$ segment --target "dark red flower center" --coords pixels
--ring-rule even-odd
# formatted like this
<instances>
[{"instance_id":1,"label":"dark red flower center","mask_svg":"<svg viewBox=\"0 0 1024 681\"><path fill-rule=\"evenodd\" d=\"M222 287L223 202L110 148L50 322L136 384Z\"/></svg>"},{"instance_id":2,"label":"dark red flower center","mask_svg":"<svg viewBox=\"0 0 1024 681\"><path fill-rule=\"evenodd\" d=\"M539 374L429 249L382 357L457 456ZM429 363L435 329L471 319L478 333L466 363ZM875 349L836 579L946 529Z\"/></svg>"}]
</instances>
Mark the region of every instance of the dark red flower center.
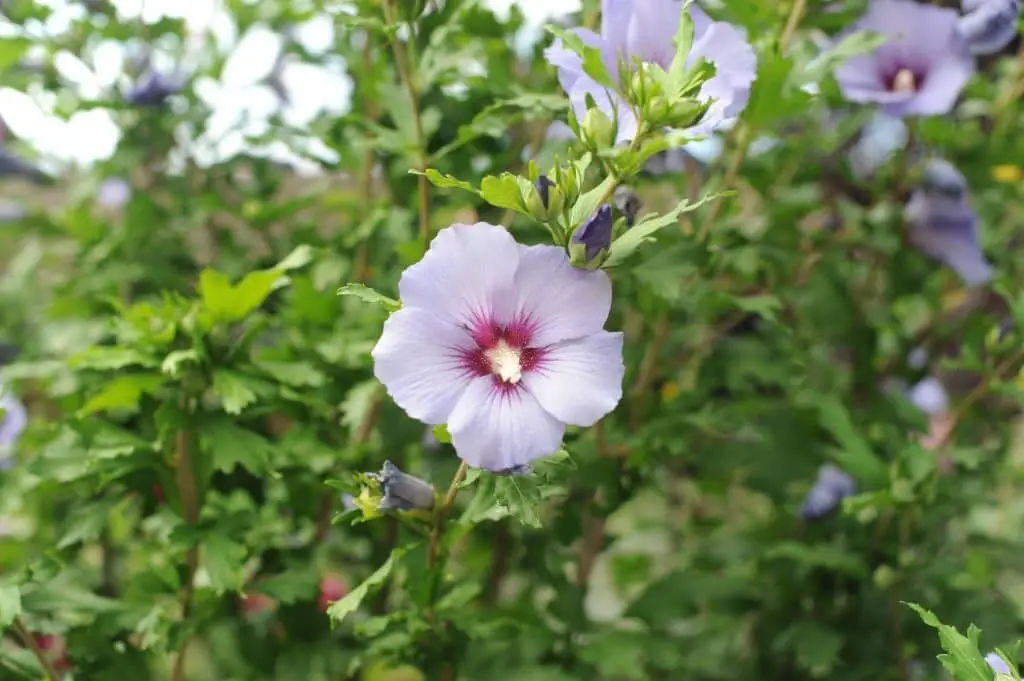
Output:
<instances>
[{"instance_id":1,"label":"dark red flower center","mask_svg":"<svg viewBox=\"0 0 1024 681\"><path fill-rule=\"evenodd\" d=\"M543 350L529 346L533 334L531 326L527 322L515 321L503 326L493 322L479 324L470 330L475 345L473 349L464 351L462 359L466 370L476 377L493 376L496 386L505 390L512 389L519 383L523 374L536 368L542 358Z\"/></svg>"}]
</instances>

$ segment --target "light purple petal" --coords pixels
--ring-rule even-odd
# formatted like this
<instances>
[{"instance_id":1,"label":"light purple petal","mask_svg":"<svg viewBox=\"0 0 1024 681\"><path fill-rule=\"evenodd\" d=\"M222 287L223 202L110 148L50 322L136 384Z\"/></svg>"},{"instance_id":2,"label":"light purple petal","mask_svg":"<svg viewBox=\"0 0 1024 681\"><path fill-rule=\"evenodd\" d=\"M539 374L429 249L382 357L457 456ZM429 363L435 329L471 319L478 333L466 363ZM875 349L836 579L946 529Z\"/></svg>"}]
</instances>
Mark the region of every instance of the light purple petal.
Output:
<instances>
[{"instance_id":1,"label":"light purple petal","mask_svg":"<svg viewBox=\"0 0 1024 681\"><path fill-rule=\"evenodd\" d=\"M953 56L948 56L941 61L933 65L921 88L912 100L908 101L904 108L904 112L919 115L933 115L945 113L952 109L962 89L974 73L973 61L968 58L957 58Z\"/></svg>"},{"instance_id":2,"label":"light purple petal","mask_svg":"<svg viewBox=\"0 0 1024 681\"><path fill-rule=\"evenodd\" d=\"M405 270L398 285L403 305L431 310L432 314L442 315L453 324L466 324L475 319L493 318L500 322L507 321L509 311L504 302L508 297L519 258L519 247L505 228L484 223L471 224L455 224L438 232L422 260Z\"/></svg>"},{"instance_id":3,"label":"light purple petal","mask_svg":"<svg viewBox=\"0 0 1024 681\"><path fill-rule=\"evenodd\" d=\"M3 413L0 417L0 455L5 454L17 441L28 424L28 414L22 402L9 393L5 393L0 396L0 409ZM4 390L0 385L0 391Z\"/></svg>"},{"instance_id":4,"label":"light purple petal","mask_svg":"<svg viewBox=\"0 0 1024 681\"><path fill-rule=\"evenodd\" d=\"M933 416L946 412L949 408L949 401L947 392L939 379L932 376L928 376L917 383L909 390L907 395L908 399L924 413Z\"/></svg>"},{"instance_id":5,"label":"light purple petal","mask_svg":"<svg viewBox=\"0 0 1024 681\"><path fill-rule=\"evenodd\" d=\"M618 70L617 65L620 60L626 60L628 55L627 44L627 38L634 0L602 0L601 9L601 33L600 37L603 57L610 74L617 80Z\"/></svg>"},{"instance_id":6,"label":"light purple petal","mask_svg":"<svg viewBox=\"0 0 1024 681\"><path fill-rule=\"evenodd\" d=\"M984 657L985 661L992 670L997 673L1012 675L1011 669L1007 662L995 652L991 652Z\"/></svg>"},{"instance_id":7,"label":"light purple petal","mask_svg":"<svg viewBox=\"0 0 1024 681\"><path fill-rule=\"evenodd\" d=\"M957 35L968 44L972 54L979 55L993 54L1005 48L1018 33L1017 25L1021 9L1021 0L989 0L987 2L971 9L966 8L969 3L964 2L964 8L967 13L957 21Z\"/></svg>"},{"instance_id":8,"label":"light purple petal","mask_svg":"<svg viewBox=\"0 0 1024 681\"><path fill-rule=\"evenodd\" d=\"M701 99L714 98L718 100L706 118L718 117L724 119L739 115L747 104L753 82L756 78L757 64L756 54L741 30L725 22L712 22L694 44L691 54L691 58L703 57L715 65L716 74L703 85L700 93Z\"/></svg>"},{"instance_id":9,"label":"light purple petal","mask_svg":"<svg viewBox=\"0 0 1024 681\"><path fill-rule=\"evenodd\" d=\"M969 205L962 201L956 201L930 196L923 191L917 190L907 205L905 215L911 224L910 241L924 253L951 268L958 274L967 286L978 286L986 283L992 278L993 270L980 248L977 232L977 217Z\"/></svg>"},{"instance_id":10,"label":"light purple petal","mask_svg":"<svg viewBox=\"0 0 1024 681\"><path fill-rule=\"evenodd\" d=\"M624 373L622 333L601 331L593 335L548 347L538 369L524 374L522 382L545 410L562 422L572 425L589 427L614 409L622 397L622 381Z\"/></svg>"},{"instance_id":11,"label":"light purple petal","mask_svg":"<svg viewBox=\"0 0 1024 681\"><path fill-rule=\"evenodd\" d=\"M566 92L570 91L578 79L585 75L580 56L565 47L561 39L557 39L545 51L545 58L558 69L558 81ZM571 31L579 37L585 45L597 48L601 47L601 39L592 31L582 28L578 28Z\"/></svg>"},{"instance_id":12,"label":"light purple petal","mask_svg":"<svg viewBox=\"0 0 1024 681\"><path fill-rule=\"evenodd\" d=\"M516 301L515 316L529 319L533 329L531 346L542 347L563 341L592 335L602 330L611 308L611 282L604 271L587 271L572 267L564 250L553 246L520 246L520 264L515 276Z\"/></svg>"},{"instance_id":13,"label":"light purple petal","mask_svg":"<svg viewBox=\"0 0 1024 681\"><path fill-rule=\"evenodd\" d=\"M657 64L663 68L668 68L675 54L674 37L678 31L683 3L673 0L641 0L633 3L626 31L626 52L630 60L637 59L644 62ZM607 19L602 18L603 26Z\"/></svg>"},{"instance_id":14,"label":"light purple petal","mask_svg":"<svg viewBox=\"0 0 1024 681\"><path fill-rule=\"evenodd\" d=\"M533 396L523 389L497 390L492 376L474 378L454 409L448 422L453 445L459 457L472 466L491 471L505 470L522 466L558 451L564 434L564 425L544 410Z\"/></svg>"},{"instance_id":15,"label":"light purple petal","mask_svg":"<svg viewBox=\"0 0 1024 681\"><path fill-rule=\"evenodd\" d=\"M434 425L445 423L470 380L470 376L463 370L460 351L475 348L469 333L427 309L406 307L393 313L385 323L382 334L372 352L375 375L385 387L395 403L415 419Z\"/></svg>"}]
</instances>

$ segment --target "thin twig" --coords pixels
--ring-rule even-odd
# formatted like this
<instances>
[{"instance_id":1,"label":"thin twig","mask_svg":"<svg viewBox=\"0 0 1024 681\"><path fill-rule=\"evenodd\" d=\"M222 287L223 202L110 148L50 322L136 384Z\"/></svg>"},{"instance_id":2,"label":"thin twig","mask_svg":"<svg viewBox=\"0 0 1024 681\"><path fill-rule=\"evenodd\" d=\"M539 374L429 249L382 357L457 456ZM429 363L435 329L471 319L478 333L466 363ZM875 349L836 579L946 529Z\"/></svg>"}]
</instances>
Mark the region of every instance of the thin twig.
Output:
<instances>
[{"instance_id":1,"label":"thin twig","mask_svg":"<svg viewBox=\"0 0 1024 681\"><path fill-rule=\"evenodd\" d=\"M468 472L468 464L462 462L455 474L441 505L435 515L434 525L430 535L428 547L428 565L431 569L436 567L440 539L445 521L459 491L459 486L465 478Z\"/></svg>"},{"instance_id":2,"label":"thin twig","mask_svg":"<svg viewBox=\"0 0 1024 681\"><path fill-rule=\"evenodd\" d=\"M15 617L12 623L14 630L25 646L33 653L46 675L46 681L58 681L62 677L56 670L46 653L41 647L36 639L24 624L20 617Z\"/></svg>"},{"instance_id":3,"label":"thin twig","mask_svg":"<svg viewBox=\"0 0 1024 681\"><path fill-rule=\"evenodd\" d=\"M187 524L194 525L198 523L200 511L194 464L192 456L192 433L186 429L181 429L175 435L175 452L177 460L176 480L185 520ZM194 587L195 575L198 568L198 546L191 546L186 555L186 580L180 598L183 621L187 621L191 614L192 598ZM184 677L184 665L191 638L189 635L183 642L175 660L170 681L181 681ZM188 410L188 397L182 397L181 403L183 410Z\"/></svg>"},{"instance_id":4,"label":"thin twig","mask_svg":"<svg viewBox=\"0 0 1024 681\"><path fill-rule=\"evenodd\" d=\"M419 157L418 194L419 230L424 249L429 248L430 236L429 213L429 184L427 179L422 173L428 166L427 147L422 125L420 106L420 97L408 55L395 34L389 34L393 54L400 79L409 96L412 107L413 128ZM382 4L387 24L396 25L394 0L384 0Z\"/></svg>"}]
</instances>

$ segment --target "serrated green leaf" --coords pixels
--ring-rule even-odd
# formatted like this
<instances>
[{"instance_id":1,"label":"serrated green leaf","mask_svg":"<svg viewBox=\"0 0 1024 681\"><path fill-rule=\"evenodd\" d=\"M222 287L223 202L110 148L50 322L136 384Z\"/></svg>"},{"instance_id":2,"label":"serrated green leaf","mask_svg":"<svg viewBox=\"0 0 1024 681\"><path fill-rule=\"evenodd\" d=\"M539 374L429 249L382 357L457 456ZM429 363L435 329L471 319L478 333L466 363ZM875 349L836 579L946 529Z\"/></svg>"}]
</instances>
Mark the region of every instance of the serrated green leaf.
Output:
<instances>
[{"instance_id":1,"label":"serrated green leaf","mask_svg":"<svg viewBox=\"0 0 1024 681\"><path fill-rule=\"evenodd\" d=\"M372 303L380 305L390 312L393 312L401 308L401 302L383 295L371 288L361 283L347 283L338 290L338 295L343 296L352 296L364 302Z\"/></svg>"},{"instance_id":2,"label":"serrated green leaf","mask_svg":"<svg viewBox=\"0 0 1024 681\"><path fill-rule=\"evenodd\" d=\"M392 571L403 555L415 545L408 545L403 547L393 550L387 560L365 580L358 586L353 589L341 599L331 604L327 612L333 624L340 624L350 615L357 611L364 599L383 585L389 577Z\"/></svg>"},{"instance_id":3,"label":"serrated green leaf","mask_svg":"<svg viewBox=\"0 0 1024 681\"><path fill-rule=\"evenodd\" d=\"M245 582L245 557L247 553L245 546L229 539L221 533L210 533L204 537L201 548L201 564L209 577L210 585L216 593L221 594L228 592L240 592Z\"/></svg>"},{"instance_id":4,"label":"serrated green leaf","mask_svg":"<svg viewBox=\"0 0 1024 681\"><path fill-rule=\"evenodd\" d=\"M470 183L456 178L447 174L443 174L436 170L429 168L423 171L410 170L410 174L424 175L434 186L442 188L459 188L473 193L478 195L478 190Z\"/></svg>"},{"instance_id":5,"label":"serrated green leaf","mask_svg":"<svg viewBox=\"0 0 1024 681\"><path fill-rule=\"evenodd\" d=\"M101 391L89 399L76 413L79 418L91 415L101 411L123 409L136 409L143 394L151 393L163 385L165 378L160 374L131 374L116 378L105 385Z\"/></svg>"},{"instance_id":6,"label":"serrated green leaf","mask_svg":"<svg viewBox=\"0 0 1024 681\"><path fill-rule=\"evenodd\" d=\"M229 472L237 465L255 474L267 473L274 450L270 442L257 433L238 426L226 419L216 419L204 423L199 431L200 441L204 450L208 455L214 469L224 472Z\"/></svg>"},{"instance_id":7,"label":"serrated green leaf","mask_svg":"<svg viewBox=\"0 0 1024 681\"><path fill-rule=\"evenodd\" d=\"M245 407L257 401L257 396L246 383L243 376L235 372L224 369L215 369L213 376L213 392L220 398L224 411L230 414L240 414Z\"/></svg>"},{"instance_id":8,"label":"serrated green leaf","mask_svg":"<svg viewBox=\"0 0 1024 681\"><path fill-rule=\"evenodd\" d=\"M15 585L0 585L0 631L11 625L15 619L21 615L22 611L22 607L21 594L19 588Z\"/></svg>"},{"instance_id":9,"label":"serrated green leaf","mask_svg":"<svg viewBox=\"0 0 1024 681\"><path fill-rule=\"evenodd\" d=\"M260 270L249 273L236 285L232 286L226 274L208 268L201 271L199 289L205 307L217 321L232 322L241 320L260 307L271 293L287 281L280 270Z\"/></svg>"},{"instance_id":10,"label":"serrated green leaf","mask_svg":"<svg viewBox=\"0 0 1024 681\"><path fill-rule=\"evenodd\" d=\"M479 193L480 197L492 205L497 207L511 209L521 212L526 212L523 204L518 180L516 176L507 173L500 176L487 176L482 179Z\"/></svg>"},{"instance_id":11,"label":"serrated green leaf","mask_svg":"<svg viewBox=\"0 0 1024 681\"><path fill-rule=\"evenodd\" d=\"M938 631L940 644L947 654L937 656L940 662L956 681L992 681L993 673L979 649L978 643L981 631L972 624L969 628L967 636L960 633L955 627L943 624L934 613L914 603L905 602L903 603L918 613L923 622Z\"/></svg>"},{"instance_id":12,"label":"serrated green leaf","mask_svg":"<svg viewBox=\"0 0 1024 681\"><path fill-rule=\"evenodd\" d=\"M571 208L570 215L570 226L573 230L591 217L601 204L609 200L617 180L612 176L608 176L598 185L582 195Z\"/></svg>"},{"instance_id":13,"label":"serrated green leaf","mask_svg":"<svg viewBox=\"0 0 1024 681\"><path fill-rule=\"evenodd\" d=\"M695 210L710 201L726 196L729 192L705 196L695 203L684 200L678 204L675 209L664 215L648 219L640 222L628 230L612 243L608 259L604 264L605 268L618 266L646 241L650 240L658 231L666 227L677 223L679 215Z\"/></svg>"}]
</instances>

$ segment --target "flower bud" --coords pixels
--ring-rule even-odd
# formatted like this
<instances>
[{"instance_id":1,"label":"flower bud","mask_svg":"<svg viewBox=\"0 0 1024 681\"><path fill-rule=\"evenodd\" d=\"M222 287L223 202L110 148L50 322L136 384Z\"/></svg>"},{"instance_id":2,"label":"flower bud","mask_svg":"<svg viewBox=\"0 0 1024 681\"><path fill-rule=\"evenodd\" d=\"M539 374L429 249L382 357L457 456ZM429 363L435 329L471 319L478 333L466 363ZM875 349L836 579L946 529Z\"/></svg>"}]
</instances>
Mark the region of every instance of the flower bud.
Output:
<instances>
[{"instance_id":1,"label":"flower bud","mask_svg":"<svg viewBox=\"0 0 1024 681\"><path fill-rule=\"evenodd\" d=\"M642 207L642 203L636 193L628 187L624 185L620 185L615 191L613 195L613 203L615 207L624 217L628 227L632 227L635 223L637 215Z\"/></svg>"},{"instance_id":2,"label":"flower bud","mask_svg":"<svg viewBox=\"0 0 1024 681\"><path fill-rule=\"evenodd\" d=\"M535 182L525 201L527 208L532 216L539 221L544 222L555 218L561 213L565 205L563 192L559 186L545 175L540 174Z\"/></svg>"},{"instance_id":3,"label":"flower bud","mask_svg":"<svg viewBox=\"0 0 1024 681\"><path fill-rule=\"evenodd\" d=\"M602 111L595 106L587 111L580 128L582 141L589 147L598 149L612 146L615 140L615 126L611 119Z\"/></svg>"},{"instance_id":4,"label":"flower bud","mask_svg":"<svg viewBox=\"0 0 1024 681\"><path fill-rule=\"evenodd\" d=\"M434 488L427 482L403 472L390 461L385 461L380 473L374 476L380 484L384 494L377 507L378 511L397 510L405 511L418 509L427 510L433 508L435 500Z\"/></svg>"},{"instance_id":5,"label":"flower bud","mask_svg":"<svg viewBox=\"0 0 1024 681\"><path fill-rule=\"evenodd\" d=\"M700 122L710 106L710 102L702 102L695 99L683 99L673 103L669 109L665 122L665 126L685 129L693 126Z\"/></svg>"},{"instance_id":6,"label":"flower bud","mask_svg":"<svg viewBox=\"0 0 1024 681\"><path fill-rule=\"evenodd\" d=\"M800 509L800 515L804 520L811 521L819 519L829 514L841 503L842 499L856 493L856 485L852 478L841 469L831 464L826 464L819 469L817 480L805 499Z\"/></svg>"},{"instance_id":7,"label":"flower bud","mask_svg":"<svg viewBox=\"0 0 1024 681\"><path fill-rule=\"evenodd\" d=\"M575 267L583 269L596 269L606 260L611 246L613 226L611 207L603 204L584 224L580 226L572 236L569 248L570 256L570 263Z\"/></svg>"}]
</instances>

